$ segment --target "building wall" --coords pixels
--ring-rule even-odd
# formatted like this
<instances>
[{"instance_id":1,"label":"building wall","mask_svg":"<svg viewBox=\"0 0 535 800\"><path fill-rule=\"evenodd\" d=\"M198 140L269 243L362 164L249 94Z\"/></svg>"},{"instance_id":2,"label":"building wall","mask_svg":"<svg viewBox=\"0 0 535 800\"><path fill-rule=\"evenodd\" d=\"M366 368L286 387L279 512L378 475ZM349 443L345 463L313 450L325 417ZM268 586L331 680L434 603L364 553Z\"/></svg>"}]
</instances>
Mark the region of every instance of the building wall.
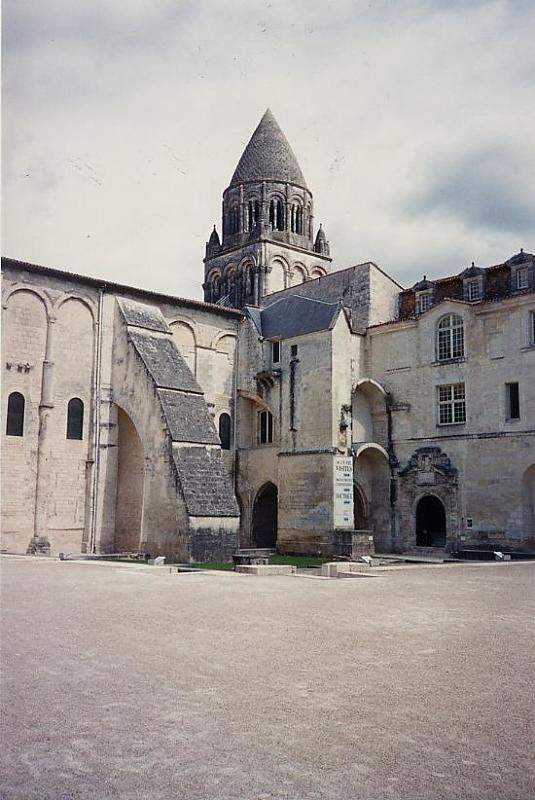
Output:
<instances>
[{"instance_id":1,"label":"building wall","mask_svg":"<svg viewBox=\"0 0 535 800\"><path fill-rule=\"evenodd\" d=\"M141 409L135 407L140 400L154 429L145 448L146 491L153 497L157 513L144 504L143 524L152 531L152 546L187 555L182 544L172 540L177 529L177 507L163 488L153 460L161 433L150 392L140 393L141 375L119 373L117 359L125 369L129 362L127 352L121 352L120 331L116 317L116 296L129 297L158 305L168 322L174 339L187 362L199 376L215 423L224 410L234 419L234 370L239 313L207 309L203 306L130 290L116 291L94 281L7 260L3 262L4 283L2 412L3 416L2 521L2 549L23 553L37 536L47 540L51 553L84 551L95 548L110 551L126 539L116 531L117 478L120 473L117 399L132 402L134 418ZM13 391L21 391L26 400L24 437L6 436L5 429L8 395ZM66 439L67 404L75 396L84 402L83 440ZM233 465L233 451L222 453L230 476ZM128 507L131 501L124 495L121 506ZM125 526L129 528L126 516L121 514ZM132 496L133 482L126 493Z\"/></svg>"},{"instance_id":2,"label":"building wall","mask_svg":"<svg viewBox=\"0 0 535 800\"><path fill-rule=\"evenodd\" d=\"M535 310L533 294L492 303L475 304L445 301L414 320L369 329L370 360L375 378L383 384L391 395L394 451L398 460L397 545L407 547L415 544L415 504L423 494L436 494L446 506L448 540L450 544L478 545L507 542L520 548L533 540L532 523L527 521L523 498L526 472L535 461L535 397L532 390L535 373L535 350L528 337L529 312ZM447 363L438 363L435 348L437 323L448 313L460 314L464 320L465 340L465 358ZM437 385L464 382L466 391L466 424L440 426L437 417ZM520 390L520 420L506 420L506 382L518 382ZM415 463L425 455L422 448L440 448L440 454L427 455L427 465L432 462L431 470ZM403 474L412 457L415 467ZM451 461L452 474L442 456Z\"/></svg>"}]
</instances>

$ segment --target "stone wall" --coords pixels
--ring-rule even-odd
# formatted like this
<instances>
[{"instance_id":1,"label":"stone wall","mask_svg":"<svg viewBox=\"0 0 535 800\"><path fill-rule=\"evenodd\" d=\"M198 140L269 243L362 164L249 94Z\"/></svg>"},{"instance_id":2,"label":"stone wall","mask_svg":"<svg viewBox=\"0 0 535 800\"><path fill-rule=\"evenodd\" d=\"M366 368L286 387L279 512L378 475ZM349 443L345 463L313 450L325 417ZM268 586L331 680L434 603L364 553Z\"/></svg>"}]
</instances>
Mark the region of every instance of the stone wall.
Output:
<instances>
[{"instance_id":1,"label":"stone wall","mask_svg":"<svg viewBox=\"0 0 535 800\"><path fill-rule=\"evenodd\" d=\"M397 471L396 535L398 548L413 546L415 542L415 508L419 498L428 493L438 496L445 505L448 547L505 545L517 548L533 548L533 518L529 518L527 494L532 490L528 471L535 462L535 396L532 389L535 378L535 348L531 343L529 327L530 312L535 311L533 294L492 303L476 304L448 301L435 306L417 319L371 328L369 334L373 376L385 386L391 395L394 450L399 466ZM439 364L435 351L436 327L440 319L448 313L460 314L464 319L465 358ZM467 419L465 424L439 426L437 415L437 385L459 382L465 383ZM430 468L408 469L420 448L437 447L450 461L454 474L433 459ZM520 420L507 420L506 382L518 382L520 391Z\"/></svg>"}]
</instances>

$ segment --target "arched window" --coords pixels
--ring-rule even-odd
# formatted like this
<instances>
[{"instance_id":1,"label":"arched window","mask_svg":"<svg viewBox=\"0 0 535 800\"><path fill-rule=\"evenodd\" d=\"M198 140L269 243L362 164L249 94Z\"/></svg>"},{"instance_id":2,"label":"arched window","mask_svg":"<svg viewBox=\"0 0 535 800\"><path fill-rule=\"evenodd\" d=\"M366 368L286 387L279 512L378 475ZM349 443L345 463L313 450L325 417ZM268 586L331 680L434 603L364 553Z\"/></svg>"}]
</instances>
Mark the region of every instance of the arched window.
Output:
<instances>
[{"instance_id":1,"label":"arched window","mask_svg":"<svg viewBox=\"0 0 535 800\"><path fill-rule=\"evenodd\" d=\"M254 228L258 221L259 217L259 200L249 200L246 209L246 222L245 227L247 231L251 232Z\"/></svg>"},{"instance_id":2,"label":"arched window","mask_svg":"<svg viewBox=\"0 0 535 800\"><path fill-rule=\"evenodd\" d=\"M273 442L273 416L270 411L264 410L258 414L258 440L260 444L267 444Z\"/></svg>"},{"instance_id":3,"label":"arched window","mask_svg":"<svg viewBox=\"0 0 535 800\"><path fill-rule=\"evenodd\" d=\"M285 229L284 216L284 208L282 200L278 199L273 199L270 201L269 212L269 219L270 225L273 230L278 230L282 231Z\"/></svg>"},{"instance_id":4,"label":"arched window","mask_svg":"<svg viewBox=\"0 0 535 800\"><path fill-rule=\"evenodd\" d=\"M24 422L25 400L23 395L18 392L14 392L9 395L8 401L7 414L6 435L13 436L23 436L24 430Z\"/></svg>"},{"instance_id":5,"label":"arched window","mask_svg":"<svg viewBox=\"0 0 535 800\"><path fill-rule=\"evenodd\" d=\"M441 319L438 325L437 332L436 353L438 361L445 361L464 357L464 324L461 316L454 314L449 314Z\"/></svg>"},{"instance_id":6,"label":"arched window","mask_svg":"<svg viewBox=\"0 0 535 800\"><path fill-rule=\"evenodd\" d=\"M67 417L67 425L66 438L73 440L83 440L83 428L84 406L83 402L78 398L73 398L68 402Z\"/></svg>"},{"instance_id":7,"label":"arched window","mask_svg":"<svg viewBox=\"0 0 535 800\"><path fill-rule=\"evenodd\" d=\"M297 206L296 211L296 231L299 235L303 233L303 210L301 206Z\"/></svg>"},{"instance_id":8,"label":"arched window","mask_svg":"<svg viewBox=\"0 0 535 800\"><path fill-rule=\"evenodd\" d=\"M221 443L221 448L224 450L231 450L231 416L227 413L222 413L219 418L219 436Z\"/></svg>"}]
</instances>

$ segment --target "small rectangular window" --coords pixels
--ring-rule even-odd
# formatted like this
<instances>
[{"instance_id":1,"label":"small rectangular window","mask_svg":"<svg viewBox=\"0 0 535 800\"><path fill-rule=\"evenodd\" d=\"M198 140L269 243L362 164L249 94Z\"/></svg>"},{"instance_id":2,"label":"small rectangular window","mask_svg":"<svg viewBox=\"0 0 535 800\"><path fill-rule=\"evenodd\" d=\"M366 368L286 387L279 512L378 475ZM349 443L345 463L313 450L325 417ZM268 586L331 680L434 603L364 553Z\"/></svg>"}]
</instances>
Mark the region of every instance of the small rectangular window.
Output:
<instances>
[{"instance_id":1,"label":"small rectangular window","mask_svg":"<svg viewBox=\"0 0 535 800\"><path fill-rule=\"evenodd\" d=\"M440 425L460 424L466 422L466 411L465 388L464 382L459 384L443 385L438 387L438 420Z\"/></svg>"},{"instance_id":2,"label":"small rectangular window","mask_svg":"<svg viewBox=\"0 0 535 800\"><path fill-rule=\"evenodd\" d=\"M273 341L272 344L272 363L275 364L279 364L280 362L280 342L278 341Z\"/></svg>"},{"instance_id":3,"label":"small rectangular window","mask_svg":"<svg viewBox=\"0 0 535 800\"><path fill-rule=\"evenodd\" d=\"M523 289L528 288L529 281L528 280L528 267L524 267L517 270L516 275L516 288L520 290Z\"/></svg>"},{"instance_id":4,"label":"small rectangular window","mask_svg":"<svg viewBox=\"0 0 535 800\"><path fill-rule=\"evenodd\" d=\"M268 411L262 411L259 415L259 444L269 444L273 442L273 415Z\"/></svg>"},{"instance_id":5,"label":"small rectangular window","mask_svg":"<svg viewBox=\"0 0 535 800\"><path fill-rule=\"evenodd\" d=\"M296 357L298 352L298 346L296 345L291 345L291 357Z\"/></svg>"},{"instance_id":6,"label":"small rectangular window","mask_svg":"<svg viewBox=\"0 0 535 800\"><path fill-rule=\"evenodd\" d=\"M512 420L515 419L520 419L519 392L519 385L517 381L512 383L506 383L507 418Z\"/></svg>"}]
</instances>

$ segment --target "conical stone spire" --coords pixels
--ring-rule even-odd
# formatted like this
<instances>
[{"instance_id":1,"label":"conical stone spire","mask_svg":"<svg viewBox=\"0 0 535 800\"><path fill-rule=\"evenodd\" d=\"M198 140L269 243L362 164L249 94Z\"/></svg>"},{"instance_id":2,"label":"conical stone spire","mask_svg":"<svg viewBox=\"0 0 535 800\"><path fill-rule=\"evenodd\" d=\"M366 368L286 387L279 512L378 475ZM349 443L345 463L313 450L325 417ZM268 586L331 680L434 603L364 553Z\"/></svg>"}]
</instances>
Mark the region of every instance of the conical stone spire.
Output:
<instances>
[{"instance_id":1,"label":"conical stone spire","mask_svg":"<svg viewBox=\"0 0 535 800\"><path fill-rule=\"evenodd\" d=\"M230 186L235 186L241 183L266 180L286 182L306 188L306 183L294 153L290 145L270 109L267 109L244 151L233 175Z\"/></svg>"}]
</instances>

